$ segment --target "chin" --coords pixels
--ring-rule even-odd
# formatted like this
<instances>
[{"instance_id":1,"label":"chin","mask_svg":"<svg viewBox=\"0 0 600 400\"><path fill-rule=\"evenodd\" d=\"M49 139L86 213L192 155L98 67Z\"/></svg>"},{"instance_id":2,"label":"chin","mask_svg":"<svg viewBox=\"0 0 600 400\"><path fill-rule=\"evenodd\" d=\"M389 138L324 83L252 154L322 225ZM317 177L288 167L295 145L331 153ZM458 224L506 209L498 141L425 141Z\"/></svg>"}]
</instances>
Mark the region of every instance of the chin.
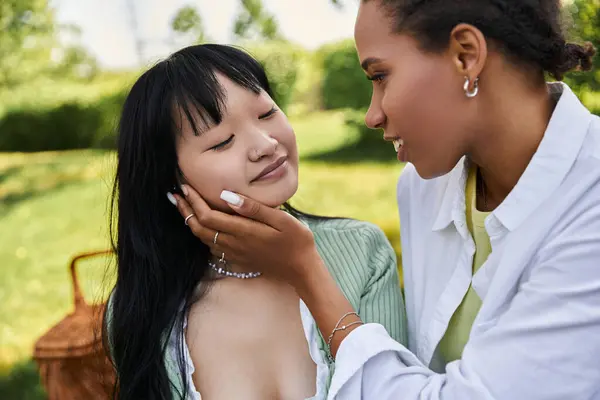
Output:
<instances>
[{"instance_id":1,"label":"chin","mask_svg":"<svg viewBox=\"0 0 600 400\"><path fill-rule=\"evenodd\" d=\"M443 170L439 168L433 168L430 166L424 166L417 163L412 163L417 173L421 179L427 180L434 179L447 174L451 170Z\"/></svg>"},{"instance_id":2,"label":"chin","mask_svg":"<svg viewBox=\"0 0 600 400\"><path fill-rule=\"evenodd\" d=\"M456 162L448 163L442 166L442 163L425 165L421 163L417 162L411 162L414 166L417 172L421 178L426 180L438 178L447 174L451 172L456 166L462 158L459 158Z\"/></svg>"},{"instance_id":3,"label":"chin","mask_svg":"<svg viewBox=\"0 0 600 400\"><path fill-rule=\"evenodd\" d=\"M298 183L297 180L294 182L283 182L267 186L258 190L256 188L246 195L247 196L271 208L277 208L293 197L298 188Z\"/></svg>"}]
</instances>

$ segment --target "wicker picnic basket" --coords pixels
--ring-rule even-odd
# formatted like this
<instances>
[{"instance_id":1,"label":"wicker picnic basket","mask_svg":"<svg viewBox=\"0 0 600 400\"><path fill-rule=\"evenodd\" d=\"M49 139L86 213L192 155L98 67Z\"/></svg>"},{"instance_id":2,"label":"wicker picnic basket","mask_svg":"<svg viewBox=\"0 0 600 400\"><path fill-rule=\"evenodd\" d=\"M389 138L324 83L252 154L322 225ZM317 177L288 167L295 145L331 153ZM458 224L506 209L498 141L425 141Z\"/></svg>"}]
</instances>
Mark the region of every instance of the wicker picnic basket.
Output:
<instances>
[{"instance_id":1,"label":"wicker picnic basket","mask_svg":"<svg viewBox=\"0 0 600 400\"><path fill-rule=\"evenodd\" d=\"M95 400L112 398L115 379L114 370L102 346L102 320L105 303L99 304L88 304L82 294L77 276L76 263L82 259L111 254L110 250L94 252L81 254L73 258L69 266L73 286L74 300L74 311L49 330L36 342L33 356L38 366L42 384L46 390L49 400Z\"/></svg>"}]
</instances>

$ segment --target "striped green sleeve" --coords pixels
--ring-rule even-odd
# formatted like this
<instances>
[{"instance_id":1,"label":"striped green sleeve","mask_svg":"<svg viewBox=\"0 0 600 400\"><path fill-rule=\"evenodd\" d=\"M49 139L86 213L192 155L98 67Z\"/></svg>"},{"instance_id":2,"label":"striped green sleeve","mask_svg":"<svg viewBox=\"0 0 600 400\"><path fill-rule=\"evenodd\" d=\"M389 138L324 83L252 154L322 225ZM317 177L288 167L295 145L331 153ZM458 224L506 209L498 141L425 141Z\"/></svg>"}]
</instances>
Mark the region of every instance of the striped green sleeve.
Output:
<instances>
[{"instance_id":1,"label":"striped green sleeve","mask_svg":"<svg viewBox=\"0 0 600 400\"><path fill-rule=\"evenodd\" d=\"M402 344L407 345L408 341L407 336L405 308L400 286L396 257L393 249L384 233L377 227L361 230L368 244L369 266L371 270L371 275L360 299L359 312L364 322L378 323L384 326L392 338Z\"/></svg>"},{"instance_id":2,"label":"striped green sleeve","mask_svg":"<svg viewBox=\"0 0 600 400\"><path fill-rule=\"evenodd\" d=\"M112 341L112 328L111 330L113 311L113 297L114 291L109 294L106 306L106 311L104 315L104 319L103 324L104 324L103 329L106 333L106 339L107 337L106 344L107 348L105 350L109 358L114 361L113 355L113 351L114 347Z\"/></svg>"}]
</instances>

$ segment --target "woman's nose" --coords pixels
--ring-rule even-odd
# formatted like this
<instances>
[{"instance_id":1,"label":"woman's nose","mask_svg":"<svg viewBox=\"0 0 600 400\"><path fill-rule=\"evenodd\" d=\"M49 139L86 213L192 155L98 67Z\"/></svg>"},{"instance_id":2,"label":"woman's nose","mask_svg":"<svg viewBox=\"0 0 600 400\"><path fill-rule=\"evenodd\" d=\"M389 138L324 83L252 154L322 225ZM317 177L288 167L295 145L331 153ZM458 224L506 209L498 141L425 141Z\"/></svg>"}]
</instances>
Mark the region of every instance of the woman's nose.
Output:
<instances>
[{"instance_id":1,"label":"woman's nose","mask_svg":"<svg viewBox=\"0 0 600 400\"><path fill-rule=\"evenodd\" d=\"M376 99L374 95L373 96L365 117L365 123L368 127L372 129L376 129L383 128L385 123L386 117L381 107L379 99Z\"/></svg>"},{"instance_id":2,"label":"woman's nose","mask_svg":"<svg viewBox=\"0 0 600 400\"><path fill-rule=\"evenodd\" d=\"M251 161L257 161L264 157L271 156L276 152L279 142L274 138L267 133L261 131L256 137L254 144L251 148L249 153L249 157Z\"/></svg>"}]
</instances>

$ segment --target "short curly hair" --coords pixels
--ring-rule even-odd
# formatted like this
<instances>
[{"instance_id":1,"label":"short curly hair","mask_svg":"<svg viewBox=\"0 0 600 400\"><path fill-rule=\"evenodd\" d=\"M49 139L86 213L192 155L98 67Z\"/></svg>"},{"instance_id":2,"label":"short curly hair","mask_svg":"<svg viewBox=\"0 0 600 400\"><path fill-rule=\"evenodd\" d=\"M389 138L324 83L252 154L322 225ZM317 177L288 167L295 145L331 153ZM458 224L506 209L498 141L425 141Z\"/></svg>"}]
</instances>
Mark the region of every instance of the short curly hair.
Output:
<instances>
[{"instance_id":1,"label":"short curly hair","mask_svg":"<svg viewBox=\"0 0 600 400\"><path fill-rule=\"evenodd\" d=\"M592 61L596 51L591 42L581 45L567 42L561 23L561 8L559 0L363 0L363 2L378 1L392 19L394 33L409 33L420 43L424 50L436 52L447 48L449 35L454 27L461 23L466 23L475 26L507 56L514 60L538 67L558 80L562 80L565 74L572 70L590 71L592 67Z\"/></svg>"}]
</instances>

